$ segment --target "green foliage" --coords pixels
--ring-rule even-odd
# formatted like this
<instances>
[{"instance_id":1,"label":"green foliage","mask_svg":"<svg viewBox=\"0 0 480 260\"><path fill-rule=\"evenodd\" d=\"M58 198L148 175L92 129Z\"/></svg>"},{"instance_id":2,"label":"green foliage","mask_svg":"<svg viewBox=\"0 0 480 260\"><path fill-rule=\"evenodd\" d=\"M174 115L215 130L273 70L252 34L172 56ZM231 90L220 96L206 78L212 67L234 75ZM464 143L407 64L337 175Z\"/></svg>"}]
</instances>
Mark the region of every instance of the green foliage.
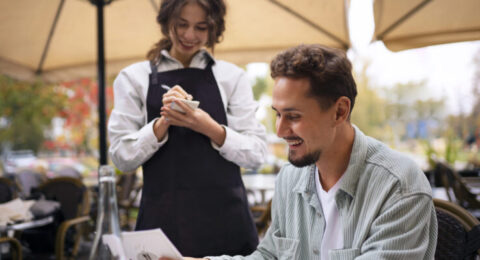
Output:
<instances>
[{"instance_id":1,"label":"green foliage","mask_svg":"<svg viewBox=\"0 0 480 260\"><path fill-rule=\"evenodd\" d=\"M4 144L8 143L14 149L31 149L35 151L39 150L45 139L45 132L51 123L51 119L64 107L66 100L66 95L56 93L55 86L44 84L40 82L28 83L17 81L5 76L0 75L0 117L7 125L0 126L0 143Z\"/></svg>"},{"instance_id":2,"label":"green foliage","mask_svg":"<svg viewBox=\"0 0 480 260\"><path fill-rule=\"evenodd\" d=\"M391 88L385 89L385 97L388 104L386 108L387 116L390 121L397 122L402 122L401 127L404 128L404 124L411 120L416 119L415 111L413 104L418 100L418 97L422 96L422 92L425 86L425 82L413 83L415 82L411 82L404 84L397 84Z\"/></svg>"},{"instance_id":3,"label":"green foliage","mask_svg":"<svg viewBox=\"0 0 480 260\"><path fill-rule=\"evenodd\" d=\"M427 158L430 169L432 169L434 168L436 163L435 159L438 158L438 153L434 148L430 141L426 140L421 140L420 143L424 148L426 157Z\"/></svg>"},{"instance_id":4,"label":"green foliage","mask_svg":"<svg viewBox=\"0 0 480 260\"><path fill-rule=\"evenodd\" d=\"M273 173L274 171L274 166L272 165L263 165L263 167L262 167L257 171L262 174L266 174Z\"/></svg>"},{"instance_id":5,"label":"green foliage","mask_svg":"<svg viewBox=\"0 0 480 260\"><path fill-rule=\"evenodd\" d=\"M461 139L459 140L457 136L449 129L447 132L446 137L445 158L445 159L449 164L453 165L457 159L458 157L459 152L461 148L461 143L462 143Z\"/></svg>"},{"instance_id":6,"label":"green foliage","mask_svg":"<svg viewBox=\"0 0 480 260\"><path fill-rule=\"evenodd\" d=\"M445 106L445 98L438 100L431 99L423 100L416 100L414 104L413 105L413 109L414 109L416 113L416 117L419 119L435 119L440 120L443 116L443 110Z\"/></svg>"},{"instance_id":7,"label":"green foliage","mask_svg":"<svg viewBox=\"0 0 480 260\"><path fill-rule=\"evenodd\" d=\"M471 115L473 121L475 121L476 126L480 128L480 49L478 49L478 50L474 57L473 62L475 66L475 72L474 76L473 83L472 93L475 100Z\"/></svg>"},{"instance_id":8,"label":"green foliage","mask_svg":"<svg viewBox=\"0 0 480 260\"><path fill-rule=\"evenodd\" d=\"M266 115L264 119L261 122L265 127L267 131L268 132L272 133L276 133L276 113L273 109L269 108L267 108L266 111Z\"/></svg>"},{"instance_id":9,"label":"green foliage","mask_svg":"<svg viewBox=\"0 0 480 260\"><path fill-rule=\"evenodd\" d=\"M351 121L367 134L378 139L386 139L384 128L385 128L385 118L386 120L385 108L386 102L378 95L376 90L372 88L366 75L364 70L360 75L356 74L355 76L357 85L357 95L355 104L352 112Z\"/></svg>"},{"instance_id":10,"label":"green foliage","mask_svg":"<svg viewBox=\"0 0 480 260\"><path fill-rule=\"evenodd\" d=\"M266 96L271 97L272 95L274 82L269 75L265 75L265 77L257 77L254 86L253 84L252 90L254 95L254 99L258 101L262 96ZM270 107L266 107L266 115L263 119L261 123L265 126L268 132L275 132L275 121L276 113Z\"/></svg>"},{"instance_id":11,"label":"green foliage","mask_svg":"<svg viewBox=\"0 0 480 260\"><path fill-rule=\"evenodd\" d=\"M255 84L253 85L252 90L254 95L254 99L257 100L259 100L262 94L266 93L268 86L267 77L262 78L257 76Z\"/></svg>"},{"instance_id":12,"label":"green foliage","mask_svg":"<svg viewBox=\"0 0 480 260\"><path fill-rule=\"evenodd\" d=\"M442 158L447 162L452 165L459 159L465 160L468 155L462 152L462 140L458 138L458 137L451 128L448 128L446 132L443 135L443 139L445 142L444 148L439 148L435 149L435 148L429 140L420 140L420 144L424 147L425 155L428 161L430 168L433 168L437 162L435 160Z\"/></svg>"}]
</instances>

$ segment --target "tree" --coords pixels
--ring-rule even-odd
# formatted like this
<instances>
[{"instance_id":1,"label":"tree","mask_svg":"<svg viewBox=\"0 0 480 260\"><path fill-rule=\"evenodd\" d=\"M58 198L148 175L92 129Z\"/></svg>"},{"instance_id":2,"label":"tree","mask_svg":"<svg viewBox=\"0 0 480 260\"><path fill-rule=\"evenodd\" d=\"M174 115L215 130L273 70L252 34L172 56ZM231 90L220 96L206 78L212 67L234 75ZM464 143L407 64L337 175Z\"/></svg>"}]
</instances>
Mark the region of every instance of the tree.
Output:
<instances>
[{"instance_id":1,"label":"tree","mask_svg":"<svg viewBox=\"0 0 480 260\"><path fill-rule=\"evenodd\" d=\"M89 154L97 150L98 144L98 86L97 82L89 78L83 78L81 79L64 82L59 85L59 89L68 96L68 101L63 110L59 112L58 116L64 119L63 127L64 132L62 136L56 138L55 142L57 147L61 147L76 151L78 153L85 153ZM113 106L113 90L111 85L106 87L106 94L107 116L110 114Z\"/></svg>"},{"instance_id":2,"label":"tree","mask_svg":"<svg viewBox=\"0 0 480 260\"><path fill-rule=\"evenodd\" d=\"M473 108L471 114L470 119L472 123L473 131L475 131L475 129L480 129L480 49L479 49L476 54L474 58L475 72L474 76L473 83L472 93L475 99Z\"/></svg>"},{"instance_id":3,"label":"tree","mask_svg":"<svg viewBox=\"0 0 480 260\"><path fill-rule=\"evenodd\" d=\"M368 135L383 140L388 139L388 131L385 131L386 121L385 123L386 116L385 109L386 101L378 95L376 90L371 85L368 77L366 73L368 66L368 64L363 67L360 73L356 73L354 74L358 92L353 110L352 112L351 121L361 129Z\"/></svg>"},{"instance_id":4,"label":"tree","mask_svg":"<svg viewBox=\"0 0 480 260\"><path fill-rule=\"evenodd\" d=\"M6 76L0 75L0 118L3 122L0 126L0 142L4 145L11 146L12 149L31 149L37 152L41 147L45 139L45 130L50 127L51 120L59 111L63 109L66 103L66 96L62 94L56 86L45 84L41 82L28 83L14 80Z\"/></svg>"},{"instance_id":5,"label":"tree","mask_svg":"<svg viewBox=\"0 0 480 260\"><path fill-rule=\"evenodd\" d=\"M253 94L254 94L254 98L255 100L259 100L262 95L266 93L268 86L267 80L267 76L263 77L258 77L255 79L255 83L252 88Z\"/></svg>"}]
</instances>

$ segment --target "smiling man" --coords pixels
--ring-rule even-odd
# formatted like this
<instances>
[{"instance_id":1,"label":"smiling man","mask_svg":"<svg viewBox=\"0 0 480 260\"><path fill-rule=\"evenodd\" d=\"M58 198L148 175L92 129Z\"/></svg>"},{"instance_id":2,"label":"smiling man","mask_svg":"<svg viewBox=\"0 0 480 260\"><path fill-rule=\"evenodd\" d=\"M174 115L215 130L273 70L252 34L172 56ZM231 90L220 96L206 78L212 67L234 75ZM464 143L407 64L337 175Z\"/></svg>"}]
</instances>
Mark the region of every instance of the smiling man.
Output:
<instances>
[{"instance_id":1,"label":"smiling man","mask_svg":"<svg viewBox=\"0 0 480 260\"><path fill-rule=\"evenodd\" d=\"M355 103L356 87L351 71L351 64L342 51L318 45L301 45L279 54L271 63L271 73L275 81L272 107L277 113L277 135L287 141L289 148L288 158L291 164L283 167L278 177L273 205L273 220L266 240L258 248L258 253L264 256L274 256L279 258L287 252L295 259L352 259L357 257L372 259L433 259L436 245L437 233L436 215L431 196L431 188L423 173L413 161L372 138L366 136L350 122L350 116Z\"/></svg>"},{"instance_id":2,"label":"smiling man","mask_svg":"<svg viewBox=\"0 0 480 260\"><path fill-rule=\"evenodd\" d=\"M412 259L433 259L436 247L437 233L436 215L431 196L431 188L423 173L413 161L376 140L365 135L349 121L357 93L351 70L351 64L342 51L318 45L302 45L287 50L277 55L271 64L271 74L275 81L272 107L277 113L277 135L287 141L289 149L288 156L290 163L283 167L278 175L272 207L272 222L265 236L254 253L246 257L235 256L207 257L211 259Z\"/></svg>"}]
</instances>

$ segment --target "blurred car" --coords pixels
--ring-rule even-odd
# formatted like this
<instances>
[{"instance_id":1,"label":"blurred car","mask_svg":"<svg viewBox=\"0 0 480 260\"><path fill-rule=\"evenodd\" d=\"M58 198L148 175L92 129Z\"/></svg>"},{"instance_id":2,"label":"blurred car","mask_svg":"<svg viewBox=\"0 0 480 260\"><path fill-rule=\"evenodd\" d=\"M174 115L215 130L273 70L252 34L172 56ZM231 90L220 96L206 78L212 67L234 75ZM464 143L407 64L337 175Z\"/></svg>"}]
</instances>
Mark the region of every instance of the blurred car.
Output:
<instances>
[{"instance_id":1,"label":"blurred car","mask_svg":"<svg viewBox=\"0 0 480 260\"><path fill-rule=\"evenodd\" d=\"M61 176L68 176L77 178L81 178L83 174L87 172L88 170L82 163L75 159L72 158L56 157L47 159L48 165L47 176L51 178Z\"/></svg>"},{"instance_id":2,"label":"blurred car","mask_svg":"<svg viewBox=\"0 0 480 260\"><path fill-rule=\"evenodd\" d=\"M15 174L19 169L32 167L37 160L37 158L32 150L19 150L15 151L11 151L5 154L2 159L3 170L4 174Z\"/></svg>"}]
</instances>

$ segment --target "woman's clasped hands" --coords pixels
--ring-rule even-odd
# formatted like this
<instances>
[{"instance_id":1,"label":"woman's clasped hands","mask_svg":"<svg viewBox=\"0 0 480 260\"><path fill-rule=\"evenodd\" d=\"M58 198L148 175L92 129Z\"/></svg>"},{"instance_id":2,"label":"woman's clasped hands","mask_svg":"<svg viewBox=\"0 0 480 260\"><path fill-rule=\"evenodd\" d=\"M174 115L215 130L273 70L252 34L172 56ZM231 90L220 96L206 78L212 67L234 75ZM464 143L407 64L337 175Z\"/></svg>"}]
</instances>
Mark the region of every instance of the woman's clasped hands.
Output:
<instances>
[{"instance_id":1,"label":"woman's clasped hands","mask_svg":"<svg viewBox=\"0 0 480 260\"><path fill-rule=\"evenodd\" d=\"M163 105L160 114L165 124L176 126L185 127L209 137L218 145L222 145L225 137L224 129L213 119L212 119L210 115L200 108L193 109L180 100L183 99L192 100L193 97L180 86L176 85L163 95L162 99ZM174 110L171 105L173 102L183 109L184 113Z\"/></svg>"}]
</instances>

